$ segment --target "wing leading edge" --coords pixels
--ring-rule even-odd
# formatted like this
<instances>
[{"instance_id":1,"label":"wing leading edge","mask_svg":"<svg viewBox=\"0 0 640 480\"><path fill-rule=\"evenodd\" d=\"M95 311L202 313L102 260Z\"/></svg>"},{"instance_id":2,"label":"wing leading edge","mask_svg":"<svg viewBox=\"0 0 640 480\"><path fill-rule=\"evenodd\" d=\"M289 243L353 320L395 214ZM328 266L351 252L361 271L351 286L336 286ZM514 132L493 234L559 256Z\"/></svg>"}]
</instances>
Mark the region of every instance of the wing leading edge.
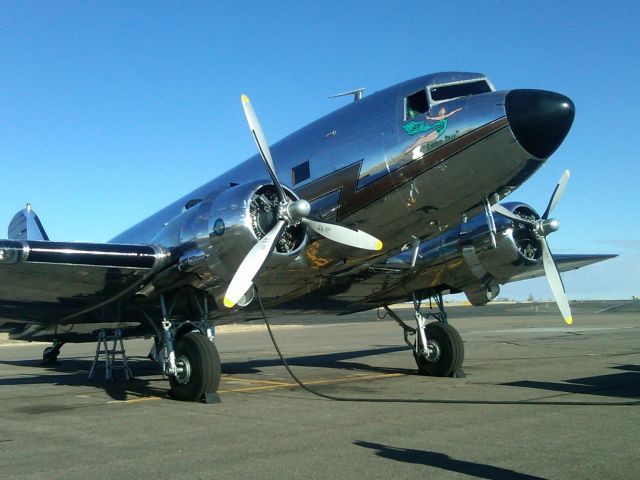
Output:
<instances>
[{"instance_id":1,"label":"wing leading edge","mask_svg":"<svg viewBox=\"0 0 640 480\"><path fill-rule=\"evenodd\" d=\"M63 322L114 300L136 289L147 278L165 265L169 257L168 253L159 247L148 245L136 245L0 240L0 323L36 323Z\"/></svg>"}]
</instances>

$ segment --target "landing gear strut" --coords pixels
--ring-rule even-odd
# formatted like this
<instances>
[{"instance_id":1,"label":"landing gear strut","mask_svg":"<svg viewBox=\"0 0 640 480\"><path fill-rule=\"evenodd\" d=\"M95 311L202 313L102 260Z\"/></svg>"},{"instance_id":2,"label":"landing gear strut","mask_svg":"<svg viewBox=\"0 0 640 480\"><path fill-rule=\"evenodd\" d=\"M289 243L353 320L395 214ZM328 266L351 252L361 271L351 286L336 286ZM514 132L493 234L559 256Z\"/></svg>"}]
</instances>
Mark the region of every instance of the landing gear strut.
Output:
<instances>
[{"instance_id":1,"label":"landing gear strut","mask_svg":"<svg viewBox=\"0 0 640 480\"><path fill-rule=\"evenodd\" d=\"M54 341L52 346L46 347L43 352L43 358L41 364L43 366L47 366L54 365L58 364L58 356L62 347L64 344L64 342Z\"/></svg>"},{"instance_id":2,"label":"landing gear strut","mask_svg":"<svg viewBox=\"0 0 640 480\"><path fill-rule=\"evenodd\" d=\"M417 365L419 375L425 375L443 377L449 376L464 377L464 373L461 369L464 358L464 345L458 332L448 323L441 292L435 296L429 298L430 306L429 312L425 316L421 310L421 302L413 295L416 323L416 328L409 326L394 312L386 304L384 307L388 314L403 328L405 341L413 350L413 355ZM428 318L435 318L433 322L427 323ZM434 312L433 307L434 302L438 311Z\"/></svg>"},{"instance_id":3,"label":"landing gear strut","mask_svg":"<svg viewBox=\"0 0 640 480\"><path fill-rule=\"evenodd\" d=\"M207 293L187 290L189 303L196 305L201 317L201 321L179 321L170 319L181 290L175 293L171 304L167 307L164 294L160 294L160 304L162 312L162 320L158 321L145 314L149 322L156 332L155 344L150 355L163 367L163 373L169 377L172 397L178 400L189 401L199 401L203 400L207 403L216 403L220 401L216 392L219 386L221 374L221 364L219 355L214 343L214 331L208 318Z\"/></svg>"}]
</instances>

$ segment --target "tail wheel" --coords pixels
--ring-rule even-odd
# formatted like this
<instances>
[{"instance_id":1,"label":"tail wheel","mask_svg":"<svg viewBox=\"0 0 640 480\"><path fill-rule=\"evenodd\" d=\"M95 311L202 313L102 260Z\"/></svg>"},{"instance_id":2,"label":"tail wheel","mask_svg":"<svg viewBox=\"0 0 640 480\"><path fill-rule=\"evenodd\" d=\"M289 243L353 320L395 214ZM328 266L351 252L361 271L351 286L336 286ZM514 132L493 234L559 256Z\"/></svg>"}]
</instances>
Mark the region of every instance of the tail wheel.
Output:
<instances>
[{"instance_id":1,"label":"tail wheel","mask_svg":"<svg viewBox=\"0 0 640 480\"><path fill-rule=\"evenodd\" d=\"M414 356L418 369L420 375L436 376L440 377L451 376L453 373L461 368L464 358L464 347L463 342L457 330L450 325L440 322L432 322L425 327L429 345L433 345L432 354L430 357L423 355L417 355L414 350Z\"/></svg>"},{"instance_id":2,"label":"tail wheel","mask_svg":"<svg viewBox=\"0 0 640 480\"><path fill-rule=\"evenodd\" d=\"M175 346L176 364L178 373L170 378L171 390L174 398L185 401L199 401L205 393L215 393L219 385L221 374L221 364L218 352L214 344L204 335L198 332L189 332L181 337Z\"/></svg>"}]
</instances>

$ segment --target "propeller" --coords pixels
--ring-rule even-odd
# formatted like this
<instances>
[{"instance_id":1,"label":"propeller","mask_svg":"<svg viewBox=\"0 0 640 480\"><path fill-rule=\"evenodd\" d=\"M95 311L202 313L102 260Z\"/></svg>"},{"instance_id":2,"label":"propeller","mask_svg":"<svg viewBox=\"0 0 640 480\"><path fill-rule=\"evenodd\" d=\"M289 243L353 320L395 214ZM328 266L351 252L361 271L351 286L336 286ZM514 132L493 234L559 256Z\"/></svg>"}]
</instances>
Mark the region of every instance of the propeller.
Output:
<instances>
[{"instance_id":1,"label":"propeller","mask_svg":"<svg viewBox=\"0 0 640 480\"><path fill-rule=\"evenodd\" d=\"M279 199L278 220L271 230L256 243L242 261L227 289L223 302L226 307L230 308L234 306L251 287L254 278L268 259L276 244L288 227L300 223L304 223L312 230L328 239L345 245L368 250L381 250L383 245L380 240L360 230L353 230L340 225L317 221L307 218L311 209L309 202L303 199L292 200L288 197L277 176L272 157L264 134L249 99L245 94L241 98L246 119L261 157L276 188Z\"/></svg>"},{"instance_id":2,"label":"propeller","mask_svg":"<svg viewBox=\"0 0 640 480\"><path fill-rule=\"evenodd\" d=\"M565 321L568 325L572 324L573 320L568 298L558 270L548 245L546 237L551 233L559 230L559 224L558 220L552 218L548 218L550 214L557 205L566 187L570 174L569 170L566 170L561 177L552 194L546 209L540 219L536 220L532 220L521 217L500 205L496 204L491 207L493 211L516 221L530 225L539 239L542 247L542 253L543 265L546 277L560 311Z\"/></svg>"}]
</instances>

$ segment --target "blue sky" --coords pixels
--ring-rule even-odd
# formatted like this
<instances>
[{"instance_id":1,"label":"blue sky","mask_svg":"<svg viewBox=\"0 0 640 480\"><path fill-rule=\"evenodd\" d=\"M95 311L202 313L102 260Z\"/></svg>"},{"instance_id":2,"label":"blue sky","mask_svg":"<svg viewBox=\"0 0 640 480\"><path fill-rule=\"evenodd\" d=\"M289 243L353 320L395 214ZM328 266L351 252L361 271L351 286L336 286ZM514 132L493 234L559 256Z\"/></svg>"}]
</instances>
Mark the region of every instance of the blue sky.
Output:
<instances>
[{"instance_id":1,"label":"blue sky","mask_svg":"<svg viewBox=\"0 0 640 480\"><path fill-rule=\"evenodd\" d=\"M551 89L570 96L576 104L576 121L566 140L545 167L509 198L525 201L542 212L561 173L568 167L573 174L563 200L554 212L563 227L549 239L554 253L619 253L620 258L564 275L569 298L629 298L640 293L640 225L638 183L640 176L635 141L640 112L638 94L640 71L640 2L400 2L306 2L124 2L4 1L0 3L0 221L7 225L15 212L31 201L53 240L104 241L254 153L239 99L241 93L249 94L271 143L348 101L327 99L328 95L361 86L372 92L408 78L437 71L456 70L486 72L498 89L525 88ZM536 280L503 287L503 296L550 298L545 282Z\"/></svg>"}]
</instances>

